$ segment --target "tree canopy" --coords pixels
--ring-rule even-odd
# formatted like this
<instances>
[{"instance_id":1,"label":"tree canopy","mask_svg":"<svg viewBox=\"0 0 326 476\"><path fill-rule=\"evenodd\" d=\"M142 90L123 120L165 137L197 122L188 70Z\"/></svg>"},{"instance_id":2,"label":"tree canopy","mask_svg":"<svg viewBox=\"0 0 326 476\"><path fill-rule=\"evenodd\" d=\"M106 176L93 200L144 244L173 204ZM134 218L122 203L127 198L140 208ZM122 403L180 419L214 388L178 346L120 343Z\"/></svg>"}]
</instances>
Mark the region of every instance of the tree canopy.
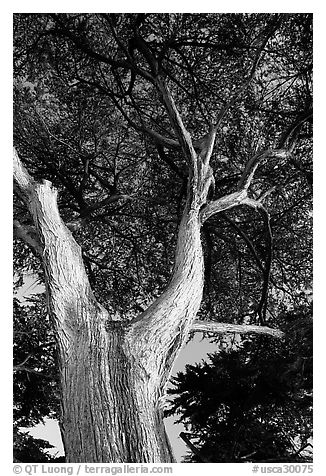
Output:
<instances>
[{"instance_id":1,"label":"tree canopy","mask_svg":"<svg viewBox=\"0 0 326 476\"><path fill-rule=\"evenodd\" d=\"M269 300L297 302L302 300L310 282L311 247L309 234L311 185L310 118L301 124L311 112L311 16L305 14L285 15L254 14L250 15L192 14L124 15L53 14L49 15L16 15L15 21L15 143L34 177L50 179L59 190L60 209L67 223L83 218L82 226L74 232L83 249L85 262L98 298L112 306L113 311L128 316L146 305L166 285L171 270L176 230L185 191L185 166L159 95L149 80L151 63L146 56L151 53L167 78L181 114L190 133L199 140L207 131L208 117L215 117L221 123L212 160L215 177L215 197L231 192L248 158L282 140L296 142L292 158L266 160L259 169L252 190L256 197L271 192L267 200L273 234L273 271L274 293L269 293ZM202 310L215 318L233 320L259 309L269 258L270 239L263 219L251 210L236 210L210 220L204 230L207 259L206 300ZM142 51L140 38L146 39L148 52ZM133 59L132 68L127 61L131 54Z\"/></svg>"}]
</instances>

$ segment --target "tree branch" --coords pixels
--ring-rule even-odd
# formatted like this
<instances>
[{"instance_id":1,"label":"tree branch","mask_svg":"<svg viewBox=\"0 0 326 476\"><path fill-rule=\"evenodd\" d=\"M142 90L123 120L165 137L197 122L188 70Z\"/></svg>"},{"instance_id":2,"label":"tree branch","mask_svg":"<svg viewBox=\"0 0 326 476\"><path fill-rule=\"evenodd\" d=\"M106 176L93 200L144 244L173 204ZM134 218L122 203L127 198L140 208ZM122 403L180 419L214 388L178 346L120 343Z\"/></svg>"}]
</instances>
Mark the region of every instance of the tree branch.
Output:
<instances>
[{"instance_id":1,"label":"tree branch","mask_svg":"<svg viewBox=\"0 0 326 476\"><path fill-rule=\"evenodd\" d=\"M151 82L155 81L154 80L153 76L146 71L142 69L137 65L131 52L129 48L124 45L119 36L111 19L109 14L101 14L106 20L110 26L113 36L118 46L127 58L127 64L129 64L129 68L133 71ZM133 39L136 41L136 37L138 41L139 39L139 43L137 43L137 48L143 55L148 62L149 65L152 69L152 58L150 52L148 53L149 48L144 40L138 35ZM143 45L146 46L143 51Z\"/></svg>"},{"instance_id":2,"label":"tree branch","mask_svg":"<svg viewBox=\"0 0 326 476\"><path fill-rule=\"evenodd\" d=\"M312 109L310 108L298 115L298 116L294 121L284 132L281 136L278 142L278 148L287 148L292 150L295 144L298 132L302 125L307 121L312 118L313 114Z\"/></svg>"},{"instance_id":3,"label":"tree branch","mask_svg":"<svg viewBox=\"0 0 326 476\"><path fill-rule=\"evenodd\" d=\"M310 109L299 115L297 119L285 130L278 142L278 147L274 149L268 149L264 151L261 151L254 155L247 163L237 186L237 190L248 189L250 185L257 168L263 160L275 158L287 158L290 156L294 146L297 133L299 129L305 121L312 117L312 112Z\"/></svg>"},{"instance_id":4,"label":"tree branch","mask_svg":"<svg viewBox=\"0 0 326 476\"><path fill-rule=\"evenodd\" d=\"M121 114L130 126L137 131L143 132L152 138L154 141L159 143L168 148L176 149L180 149L180 145L178 141L164 136L154 130L151 129L144 124L137 123L129 117L125 110L122 106L117 99L115 94L111 90L107 89L97 82L87 80L79 76L77 78L80 82L94 87L99 90L99 92L111 98L112 101Z\"/></svg>"},{"instance_id":5,"label":"tree branch","mask_svg":"<svg viewBox=\"0 0 326 476\"><path fill-rule=\"evenodd\" d=\"M262 199L258 201L248 198L247 193L249 187L251 183L257 168L264 159L269 158L287 158L291 153L285 149L268 149L254 155L247 163L237 185L237 191L229 195L220 198L214 201L208 203L201 213L201 222L204 222L213 215L222 211L244 204L251 206L257 207L261 206ZM212 129L215 130L215 125Z\"/></svg>"},{"instance_id":6,"label":"tree branch","mask_svg":"<svg viewBox=\"0 0 326 476\"><path fill-rule=\"evenodd\" d=\"M20 372L25 371L25 372L34 374L39 376L43 378L51 378L51 376L47 375L40 371L37 371L28 367L21 365L14 365L13 367L13 371L16 372Z\"/></svg>"},{"instance_id":7,"label":"tree branch","mask_svg":"<svg viewBox=\"0 0 326 476\"><path fill-rule=\"evenodd\" d=\"M59 15L55 14L49 14L58 26L59 24L59 28L52 31L57 34L67 38L72 41L77 48L91 58L103 63L110 65L116 68L122 68L131 69L131 64L127 61L116 60L112 58L96 52L88 45L85 38L80 38L75 35L70 31L69 31L64 22L60 20ZM51 33L51 30L48 32Z\"/></svg>"},{"instance_id":8,"label":"tree branch","mask_svg":"<svg viewBox=\"0 0 326 476\"><path fill-rule=\"evenodd\" d=\"M251 252L258 267L261 272L264 272L264 268L259 258L256 250L252 242L246 233L232 220L226 215L228 214L221 213L221 217L233 228L243 239Z\"/></svg>"},{"instance_id":9,"label":"tree branch","mask_svg":"<svg viewBox=\"0 0 326 476\"><path fill-rule=\"evenodd\" d=\"M312 114L310 110L299 116L296 120L284 133L279 141L278 145L283 147L275 149L268 149L257 153L249 159L239 180L237 186L238 196L237 192L208 203L201 213L201 219L202 223L215 214L242 204L245 204L249 206L263 210L262 201L270 191L260 198L258 201L248 198L247 193L257 168L263 160L275 158L281 159L288 158L291 154L293 146L293 137L304 122L310 118ZM216 132L217 125L212 127L212 131ZM213 147L214 140L210 143Z\"/></svg>"},{"instance_id":10,"label":"tree branch","mask_svg":"<svg viewBox=\"0 0 326 476\"><path fill-rule=\"evenodd\" d=\"M267 150L259 152L249 159L246 165L242 175L237 185L238 190L248 189L250 185L257 168L261 163L264 160L268 158L287 158L290 154L288 150L284 149L267 149Z\"/></svg>"},{"instance_id":11,"label":"tree branch","mask_svg":"<svg viewBox=\"0 0 326 476\"><path fill-rule=\"evenodd\" d=\"M167 85L165 80L161 77L157 77L155 84L156 84L158 89L161 93L163 102L168 113L168 116L172 126L179 140L179 143L184 153L189 165L194 165L196 162L196 153L193 146L190 134L186 129L184 125L181 117L175 103L170 91Z\"/></svg>"},{"instance_id":12,"label":"tree branch","mask_svg":"<svg viewBox=\"0 0 326 476\"><path fill-rule=\"evenodd\" d=\"M270 335L277 338L281 338L284 337L284 333L280 329L275 329L265 326L240 324L222 323L214 321L195 320L192 325L191 332L205 332L217 334L235 333L244 334L253 334Z\"/></svg>"},{"instance_id":13,"label":"tree branch","mask_svg":"<svg viewBox=\"0 0 326 476\"><path fill-rule=\"evenodd\" d=\"M186 175L179 168L171 158L164 152L164 148L161 143L157 142L156 147L159 157L178 175L178 177L182 179L182 180L186 179Z\"/></svg>"},{"instance_id":14,"label":"tree branch","mask_svg":"<svg viewBox=\"0 0 326 476\"><path fill-rule=\"evenodd\" d=\"M81 212L80 217L81 218L85 218L89 216L92 213L104 207L112 204L117 202L121 200L127 200L132 198L131 196L122 194L115 194L107 197L99 202L93 203L94 204L88 206Z\"/></svg>"},{"instance_id":15,"label":"tree branch","mask_svg":"<svg viewBox=\"0 0 326 476\"><path fill-rule=\"evenodd\" d=\"M36 186L36 181L31 177L19 158L17 152L14 147L13 152L13 169L14 179L19 190L20 195L21 195L24 201L29 200L30 195Z\"/></svg>"},{"instance_id":16,"label":"tree branch","mask_svg":"<svg viewBox=\"0 0 326 476\"><path fill-rule=\"evenodd\" d=\"M216 200L210 202L201 210L200 217L201 223L203 223L212 216L218 213L235 207L240 205L244 203L244 201L248 199L246 190L240 190L233 193L222 197Z\"/></svg>"},{"instance_id":17,"label":"tree branch","mask_svg":"<svg viewBox=\"0 0 326 476\"><path fill-rule=\"evenodd\" d=\"M62 342L69 347L69 337L72 328L84 324L85 316L80 308L81 301L90 306L95 317L99 312L103 314L104 310L97 302L92 292L82 258L81 249L74 239L71 233L61 218L57 204L57 191L52 187L51 182L45 180L41 183L36 182L29 174L21 162L16 151L14 149L14 179L27 208L32 217L39 240L43 243L42 257L49 300L49 310L56 321L62 334Z\"/></svg>"}]
</instances>

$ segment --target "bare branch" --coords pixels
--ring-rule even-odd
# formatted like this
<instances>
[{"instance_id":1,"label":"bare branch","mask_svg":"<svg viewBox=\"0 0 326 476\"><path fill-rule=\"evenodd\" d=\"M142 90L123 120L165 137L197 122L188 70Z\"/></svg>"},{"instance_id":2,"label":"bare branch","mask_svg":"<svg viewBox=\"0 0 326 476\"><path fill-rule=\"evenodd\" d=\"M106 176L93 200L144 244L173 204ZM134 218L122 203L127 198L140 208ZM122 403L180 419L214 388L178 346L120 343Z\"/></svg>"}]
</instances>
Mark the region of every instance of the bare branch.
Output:
<instances>
[{"instance_id":1,"label":"bare branch","mask_svg":"<svg viewBox=\"0 0 326 476\"><path fill-rule=\"evenodd\" d=\"M156 80L156 84L158 88L162 95L163 102L167 110L170 122L177 135L181 147L189 164L195 164L197 156L192 143L191 137L189 133L186 129L184 125L181 117L175 103L170 91L164 79L159 76Z\"/></svg>"},{"instance_id":2,"label":"bare branch","mask_svg":"<svg viewBox=\"0 0 326 476\"><path fill-rule=\"evenodd\" d=\"M168 148L176 149L180 149L180 145L178 141L161 135L161 134L151 129L146 126L137 126L139 131L140 130L144 132L151 137L157 142L163 145Z\"/></svg>"},{"instance_id":3,"label":"bare branch","mask_svg":"<svg viewBox=\"0 0 326 476\"><path fill-rule=\"evenodd\" d=\"M71 316L71 305L78 307L80 296L87 296L89 303L94 304L99 309L103 309L95 302L85 269L80 248L60 216L57 204L57 191L50 182L45 180L41 183L36 182L29 174L21 162L16 151L14 151L14 177L26 206L32 217L37 234L44 247L42 258L49 295L50 310L62 323ZM77 316L82 319L82 314Z\"/></svg>"},{"instance_id":4,"label":"bare branch","mask_svg":"<svg viewBox=\"0 0 326 476\"><path fill-rule=\"evenodd\" d=\"M128 200L132 198L131 196L122 194L115 194L107 197L101 201L99 202L94 203L83 210L80 215L81 218L85 218L95 211L100 209L106 206L111 205L121 200Z\"/></svg>"},{"instance_id":5,"label":"bare branch","mask_svg":"<svg viewBox=\"0 0 326 476\"><path fill-rule=\"evenodd\" d=\"M136 63L130 50L124 44L121 40L119 36L111 19L109 14L102 14L110 26L113 36L118 46L127 58L127 63L129 67L133 71L151 82L154 80L153 76L146 71L140 68ZM141 35L137 35L132 39L136 42L137 39L137 48L145 57L150 67L153 68L154 57L153 59L148 46L144 40L139 36Z\"/></svg>"},{"instance_id":6,"label":"bare branch","mask_svg":"<svg viewBox=\"0 0 326 476\"><path fill-rule=\"evenodd\" d=\"M221 217L230 224L230 225L243 239L247 245L252 254L257 265L260 270L260 271L264 272L264 268L259 258L256 250L252 242L246 233L232 220L226 215L228 214L221 213Z\"/></svg>"},{"instance_id":7,"label":"bare branch","mask_svg":"<svg viewBox=\"0 0 326 476\"><path fill-rule=\"evenodd\" d=\"M26 199L36 185L36 183L32 177L31 177L26 169L23 165L18 156L16 149L14 147L13 152L13 171L14 179L21 195Z\"/></svg>"},{"instance_id":8,"label":"bare branch","mask_svg":"<svg viewBox=\"0 0 326 476\"><path fill-rule=\"evenodd\" d=\"M56 141L60 143L69 149L74 153L80 154L79 153L79 152L71 146L68 142L63 140L52 133L44 120L41 114L38 110L36 106L35 109L35 111L43 126L49 136L50 137L51 137Z\"/></svg>"},{"instance_id":9,"label":"bare branch","mask_svg":"<svg viewBox=\"0 0 326 476\"><path fill-rule=\"evenodd\" d=\"M239 181L237 187L238 190L244 189L248 189L258 166L260 165L262 161L268 158L287 158L290 156L295 144L297 134L302 124L312 117L312 111L308 110L298 116L298 117L284 132L278 142L278 148L261 151L256 154L249 160Z\"/></svg>"},{"instance_id":10,"label":"bare branch","mask_svg":"<svg viewBox=\"0 0 326 476\"><path fill-rule=\"evenodd\" d=\"M257 311L261 324L265 324L267 305L268 290L269 286L271 272L271 268L273 252L273 238L270 220L270 216L267 210L263 206L259 206L259 210L263 216L266 224L267 232L267 246L268 244L267 254L263 276L264 276L264 280L263 285L261 298L258 307Z\"/></svg>"},{"instance_id":11,"label":"bare branch","mask_svg":"<svg viewBox=\"0 0 326 476\"><path fill-rule=\"evenodd\" d=\"M212 125L210 125L209 132L203 137L198 141L194 142L194 147L199 150L199 153L202 160L205 165L208 164L210 158L213 151L217 129L217 127Z\"/></svg>"},{"instance_id":12,"label":"bare branch","mask_svg":"<svg viewBox=\"0 0 326 476\"><path fill-rule=\"evenodd\" d=\"M267 229L268 249L265 267L264 266L263 273L264 279L261 299L257 309L261 324L265 323L265 318L267 306L267 298L270 279L272 256L273 239L270 221L270 217L268 212L263 205L261 200L255 200L247 197L242 200L242 205L246 205L259 211L263 216L266 223Z\"/></svg>"},{"instance_id":13,"label":"bare branch","mask_svg":"<svg viewBox=\"0 0 326 476\"><path fill-rule=\"evenodd\" d=\"M278 188L275 186L274 186L270 188L269 189L259 196L259 201L262 202L273 192Z\"/></svg>"},{"instance_id":14,"label":"bare branch","mask_svg":"<svg viewBox=\"0 0 326 476\"><path fill-rule=\"evenodd\" d=\"M25 365L26 363L33 355L31 352L21 363L16 365L16 367L21 367Z\"/></svg>"},{"instance_id":15,"label":"bare branch","mask_svg":"<svg viewBox=\"0 0 326 476\"><path fill-rule=\"evenodd\" d=\"M32 373L33 374L41 376L39 377L49 378L51 377L47 375L42 372L38 371L22 365L15 365L17 366L13 366L13 371L16 372L20 372L24 371L28 373Z\"/></svg>"},{"instance_id":16,"label":"bare branch","mask_svg":"<svg viewBox=\"0 0 326 476\"><path fill-rule=\"evenodd\" d=\"M248 200L247 194L246 190L240 190L233 193L222 197L218 199L208 203L202 210L200 215L201 223L204 223L207 219L216 214L223 211L233 208L242 204Z\"/></svg>"},{"instance_id":17,"label":"bare branch","mask_svg":"<svg viewBox=\"0 0 326 476\"><path fill-rule=\"evenodd\" d=\"M261 163L264 160L268 158L287 158L289 155L289 151L285 149L267 149L267 150L259 152L256 154L248 161L243 173L238 183L237 187L238 191L243 189L247 190L249 187L253 178L257 168Z\"/></svg>"},{"instance_id":18,"label":"bare branch","mask_svg":"<svg viewBox=\"0 0 326 476\"><path fill-rule=\"evenodd\" d=\"M237 333L242 334L253 334L270 335L277 338L281 338L284 337L284 333L281 330L272 328L265 326L240 324L222 323L214 321L195 320L192 326L191 332L205 332L217 334Z\"/></svg>"}]
</instances>

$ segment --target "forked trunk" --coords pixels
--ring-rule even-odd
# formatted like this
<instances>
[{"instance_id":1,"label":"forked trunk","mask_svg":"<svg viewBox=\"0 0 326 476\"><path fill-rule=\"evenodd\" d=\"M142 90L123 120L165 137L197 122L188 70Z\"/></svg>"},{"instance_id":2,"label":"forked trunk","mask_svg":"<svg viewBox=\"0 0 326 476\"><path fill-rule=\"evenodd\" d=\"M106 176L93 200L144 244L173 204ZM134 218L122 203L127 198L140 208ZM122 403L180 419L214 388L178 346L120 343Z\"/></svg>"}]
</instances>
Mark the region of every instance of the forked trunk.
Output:
<instances>
[{"instance_id":1,"label":"forked trunk","mask_svg":"<svg viewBox=\"0 0 326 476\"><path fill-rule=\"evenodd\" d=\"M86 307L77 305L74 312L79 314L71 320L84 323L78 333L65 330L64 335L70 334L69 343L61 348L63 418L62 425L67 462L155 462L166 463L175 461L163 422L163 404L165 388L174 362L200 305L203 285L203 271L198 214L193 212L184 216L179 235L178 246L180 250L172 279L165 292L137 319L129 323L110 321L105 311L94 302ZM68 318L58 321L66 327ZM68 327L76 329L76 325Z\"/></svg>"},{"instance_id":2,"label":"forked trunk","mask_svg":"<svg viewBox=\"0 0 326 476\"><path fill-rule=\"evenodd\" d=\"M36 183L29 175L15 154L15 177L23 197L26 201L38 232L46 278L48 305L56 336L60 368L62 399L62 418L61 425L67 462L155 462L165 463L175 461L164 427L162 407L166 385L174 362L186 339L201 302L203 287L203 259L200 235L200 204L193 192L189 193L179 231L174 271L171 280L166 289L143 314L131 321L113 321L110 315L96 300L90 287L79 248L72 235L61 219L57 206L56 193L49 182ZM189 189L194 185L192 176L189 181Z\"/></svg>"}]
</instances>

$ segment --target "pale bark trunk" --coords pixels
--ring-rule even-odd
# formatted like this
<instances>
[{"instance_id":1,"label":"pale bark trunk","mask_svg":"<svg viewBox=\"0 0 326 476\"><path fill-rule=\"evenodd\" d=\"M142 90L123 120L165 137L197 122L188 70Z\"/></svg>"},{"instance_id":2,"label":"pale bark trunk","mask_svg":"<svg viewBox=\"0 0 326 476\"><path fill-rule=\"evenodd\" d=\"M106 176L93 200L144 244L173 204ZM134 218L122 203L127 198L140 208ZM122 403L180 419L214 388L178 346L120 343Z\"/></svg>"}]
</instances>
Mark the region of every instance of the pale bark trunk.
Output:
<instances>
[{"instance_id":1,"label":"pale bark trunk","mask_svg":"<svg viewBox=\"0 0 326 476\"><path fill-rule=\"evenodd\" d=\"M68 268L66 259L60 258L60 247L51 235L46 241L44 256L56 254L56 267L54 272L51 259L45 264L48 270L50 307L56 323L60 351L63 411L62 427L67 458L67 462L174 462L174 457L165 431L161 406L164 389L176 357L184 342L201 302L203 286L203 261L200 235L199 212L187 206L180 226L175 269L171 281L166 290L142 316L130 323L112 322L104 309L96 303L87 284L81 285L79 291L76 283L81 283L87 278L79 279L76 273L81 273L80 269L74 269L75 274ZM58 285L61 276L75 283L74 289L67 293L67 282Z\"/></svg>"},{"instance_id":2,"label":"pale bark trunk","mask_svg":"<svg viewBox=\"0 0 326 476\"><path fill-rule=\"evenodd\" d=\"M86 331L73 343L69 361L62 368L62 387L63 415L62 426L67 462L173 462L174 458L165 432L162 412L157 399L158 391L150 382L150 378L141 362L133 355L125 337L126 333L123 325L116 323L101 332L94 326L92 330Z\"/></svg>"},{"instance_id":3,"label":"pale bark trunk","mask_svg":"<svg viewBox=\"0 0 326 476\"><path fill-rule=\"evenodd\" d=\"M67 347L61 350L62 367L63 430L67 460L73 462L175 462L174 457L164 428L162 406L165 387L176 357L184 342L201 302L203 286L203 261L200 236L199 213L187 207L180 226L176 264L172 279L165 292L137 319L130 323L112 322L104 311L89 304L89 309L75 309L76 316L70 316L69 321L75 320L84 322Z\"/></svg>"},{"instance_id":4,"label":"pale bark trunk","mask_svg":"<svg viewBox=\"0 0 326 476\"><path fill-rule=\"evenodd\" d=\"M162 396L174 362L184 342L201 303L203 287L203 260L200 234L199 203L195 205L193 199L188 198L179 231L174 272L170 282L163 294L140 316L133 321L125 323L112 321L108 313L95 299L89 284L79 248L72 235L61 219L57 207L56 192L46 180L41 184L34 182L15 155L15 179L32 216L39 235L46 278L48 305L56 333L60 369L62 400L62 418L61 425L67 462L174 462L174 457L163 424Z\"/></svg>"}]
</instances>

